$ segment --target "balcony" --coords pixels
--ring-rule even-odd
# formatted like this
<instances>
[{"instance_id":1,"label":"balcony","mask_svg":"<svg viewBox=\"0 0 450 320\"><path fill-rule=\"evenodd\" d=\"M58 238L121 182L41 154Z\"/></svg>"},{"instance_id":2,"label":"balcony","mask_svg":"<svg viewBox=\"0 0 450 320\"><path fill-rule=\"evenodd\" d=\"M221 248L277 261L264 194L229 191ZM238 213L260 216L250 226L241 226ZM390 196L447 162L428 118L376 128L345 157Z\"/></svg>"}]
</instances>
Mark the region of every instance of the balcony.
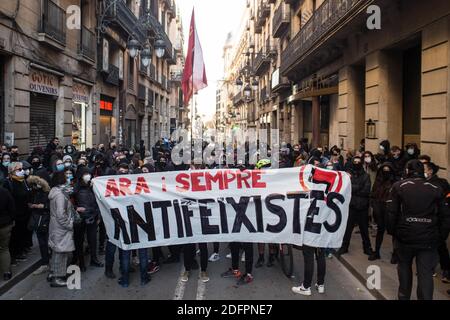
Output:
<instances>
[{"instance_id":1,"label":"balcony","mask_svg":"<svg viewBox=\"0 0 450 320\"><path fill-rule=\"evenodd\" d=\"M255 75L260 76L266 71L270 65L271 61L270 57L261 49L259 53L257 54L256 54L253 66L253 68Z\"/></svg>"},{"instance_id":2,"label":"balcony","mask_svg":"<svg viewBox=\"0 0 450 320\"><path fill-rule=\"evenodd\" d=\"M260 3L260 8L259 6L260 17L263 19L267 19L270 15L271 9L271 5L270 7L269 1L265 0L262 0Z\"/></svg>"},{"instance_id":3,"label":"balcony","mask_svg":"<svg viewBox=\"0 0 450 320\"><path fill-rule=\"evenodd\" d=\"M236 106L240 105L244 101L243 97L242 92L240 92L234 96L233 101L233 105Z\"/></svg>"},{"instance_id":4,"label":"balcony","mask_svg":"<svg viewBox=\"0 0 450 320\"><path fill-rule=\"evenodd\" d=\"M336 34L345 26L350 24L350 16L353 20L356 15L363 12L365 7L371 0L342 0L338 1L332 0L325 0L308 21L291 41L288 46L283 52L281 58L281 73L284 75L291 75L300 78L307 75L314 70L312 61L315 60L317 66L331 61L339 56L343 45L338 39L331 37L332 34ZM326 57L321 62L310 55L320 47ZM301 75L295 68L302 63L304 71ZM306 60L311 64L308 71ZM330 40L336 42L331 46ZM328 48L324 44L328 40Z\"/></svg>"},{"instance_id":5,"label":"balcony","mask_svg":"<svg viewBox=\"0 0 450 320\"><path fill-rule=\"evenodd\" d=\"M58 50L64 50L66 43L66 14L64 9L60 7L51 0L43 0L42 5L42 12L40 26L40 30L38 34L38 40Z\"/></svg>"},{"instance_id":6,"label":"balcony","mask_svg":"<svg viewBox=\"0 0 450 320\"><path fill-rule=\"evenodd\" d=\"M140 43L144 43L146 40L147 34L143 27L138 25L138 19L132 11L128 7L124 1L109 0L105 0L105 9L107 10L105 13L105 19L117 26L121 28L128 35L134 35Z\"/></svg>"},{"instance_id":7,"label":"balcony","mask_svg":"<svg viewBox=\"0 0 450 320\"><path fill-rule=\"evenodd\" d=\"M282 77L279 72L278 68L272 75L272 79L271 83L272 93L275 94L279 94L284 93L290 91L291 87L291 85L287 77Z\"/></svg>"},{"instance_id":8,"label":"balcony","mask_svg":"<svg viewBox=\"0 0 450 320\"><path fill-rule=\"evenodd\" d=\"M272 33L274 38L278 38L280 37L287 31L290 24L290 7L287 5L282 3L275 12L274 17L272 23Z\"/></svg>"},{"instance_id":9,"label":"balcony","mask_svg":"<svg viewBox=\"0 0 450 320\"><path fill-rule=\"evenodd\" d=\"M119 68L116 66L112 64L109 64L108 70L105 74L104 80L105 82L115 86L119 86Z\"/></svg>"},{"instance_id":10,"label":"balcony","mask_svg":"<svg viewBox=\"0 0 450 320\"><path fill-rule=\"evenodd\" d=\"M269 88L265 87L267 88L262 88L260 92L260 104L263 104L271 100L270 96L270 92Z\"/></svg>"},{"instance_id":11,"label":"balcony","mask_svg":"<svg viewBox=\"0 0 450 320\"><path fill-rule=\"evenodd\" d=\"M96 48L96 36L94 32L83 26L81 30L80 38L78 46L78 53L80 58L83 61L92 65L95 64Z\"/></svg>"},{"instance_id":12,"label":"balcony","mask_svg":"<svg viewBox=\"0 0 450 320\"><path fill-rule=\"evenodd\" d=\"M170 81L175 84L181 84L183 75L183 71L179 70L171 72L171 76Z\"/></svg>"},{"instance_id":13,"label":"balcony","mask_svg":"<svg viewBox=\"0 0 450 320\"><path fill-rule=\"evenodd\" d=\"M254 26L254 30L255 34L261 34L262 32L262 25L259 25L255 19Z\"/></svg>"}]
</instances>

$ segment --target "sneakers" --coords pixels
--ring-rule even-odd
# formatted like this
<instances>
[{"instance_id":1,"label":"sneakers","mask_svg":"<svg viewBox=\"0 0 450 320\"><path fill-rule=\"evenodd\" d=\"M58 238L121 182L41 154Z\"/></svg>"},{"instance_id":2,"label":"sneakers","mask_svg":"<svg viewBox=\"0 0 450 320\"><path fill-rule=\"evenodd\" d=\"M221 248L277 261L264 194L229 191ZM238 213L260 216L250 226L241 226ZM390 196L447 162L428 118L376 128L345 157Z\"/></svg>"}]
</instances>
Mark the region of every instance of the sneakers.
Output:
<instances>
[{"instance_id":1,"label":"sneakers","mask_svg":"<svg viewBox=\"0 0 450 320\"><path fill-rule=\"evenodd\" d=\"M209 281L211 279L208 276L207 272L201 272L200 274L200 278L203 283L205 283Z\"/></svg>"},{"instance_id":2,"label":"sneakers","mask_svg":"<svg viewBox=\"0 0 450 320\"><path fill-rule=\"evenodd\" d=\"M242 255L241 260L241 262L245 262L245 251Z\"/></svg>"},{"instance_id":3,"label":"sneakers","mask_svg":"<svg viewBox=\"0 0 450 320\"><path fill-rule=\"evenodd\" d=\"M183 282L187 282L189 279L190 272L188 271L184 271L182 275L181 276L181 281Z\"/></svg>"},{"instance_id":4,"label":"sneakers","mask_svg":"<svg viewBox=\"0 0 450 320\"><path fill-rule=\"evenodd\" d=\"M49 266L47 265L43 265L41 266L35 271L33 273L34 276L40 275L48 272L49 270Z\"/></svg>"},{"instance_id":5,"label":"sneakers","mask_svg":"<svg viewBox=\"0 0 450 320\"><path fill-rule=\"evenodd\" d=\"M223 273L221 275L222 278L230 278L234 277L237 278L241 277L241 272L238 270L233 270L231 267L230 269Z\"/></svg>"},{"instance_id":6,"label":"sneakers","mask_svg":"<svg viewBox=\"0 0 450 320\"><path fill-rule=\"evenodd\" d=\"M441 280L443 283L450 284L450 271L446 270L447 271L443 271L443 272Z\"/></svg>"},{"instance_id":7,"label":"sneakers","mask_svg":"<svg viewBox=\"0 0 450 320\"><path fill-rule=\"evenodd\" d=\"M67 287L67 282L64 280L60 278L53 278L52 282L50 283L50 287L56 288L59 287Z\"/></svg>"},{"instance_id":8,"label":"sneakers","mask_svg":"<svg viewBox=\"0 0 450 320\"><path fill-rule=\"evenodd\" d=\"M18 254L15 258L16 261L20 262L27 261L27 256L23 254L19 255Z\"/></svg>"},{"instance_id":9,"label":"sneakers","mask_svg":"<svg viewBox=\"0 0 450 320\"><path fill-rule=\"evenodd\" d=\"M209 261L212 262L216 262L220 260L220 257L218 253L214 253L210 256Z\"/></svg>"},{"instance_id":10,"label":"sneakers","mask_svg":"<svg viewBox=\"0 0 450 320\"><path fill-rule=\"evenodd\" d=\"M123 278L119 278L118 283L121 287L126 288L128 288L129 287L129 283L124 280Z\"/></svg>"},{"instance_id":11,"label":"sneakers","mask_svg":"<svg viewBox=\"0 0 450 320\"><path fill-rule=\"evenodd\" d=\"M261 268L264 264L265 261L264 258L260 258L262 257L258 258L257 262L255 266L257 268Z\"/></svg>"},{"instance_id":12,"label":"sneakers","mask_svg":"<svg viewBox=\"0 0 450 320\"><path fill-rule=\"evenodd\" d=\"M316 284L315 286L319 294L324 294L325 292L325 286L323 285Z\"/></svg>"},{"instance_id":13,"label":"sneakers","mask_svg":"<svg viewBox=\"0 0 450 320\"><path fill-rule=\"evenodd\" d=\"M243 285L249 284L249 283L253 282L253 276L250 274L246 274L248 275L242 275L239 279L237 283L238 286Z\"/></svg>"},{"instance_id":14,"label":"sneakers","mask_svg":"<svg viewBox=\"0 0 450 320\"><path fill-rule=\"evenodd\" d=\"M311 296L311 289L309 288L304 288L303 283L301 286L297 287L292 287L292 291L295 293L300 294L306 296Z\"/></svg>"},{"instance_id":15,"label":"sneakers","mask_svg":"<svg viewBox=\"0 0 450 320\"><path fill-rule=\"evenodd\" d=\"M149 266L148 271L149 274L153 274L159 271L160 270L160 266L156 263L154 262L150 262Z\"/></svg>"},{"instance_id":16,"label":"sneakers","mask_svg":"<svg viewBox=\"0 0 450 320\"><path fill-rule=\"evenodd\" d=\"M200 249L197 249L196 254L196 255L200 255Z\"/></svg>"},{"instance_id":17,"label":"sneakers","mask_svg":"<svg viewBox=\"0 0 450 320\"><path fill-rule=\"evenodd\" d=\"M226 256L227 259L231 259L232 257L231 253L228 253Z\"/></svg>"}]
</instances>

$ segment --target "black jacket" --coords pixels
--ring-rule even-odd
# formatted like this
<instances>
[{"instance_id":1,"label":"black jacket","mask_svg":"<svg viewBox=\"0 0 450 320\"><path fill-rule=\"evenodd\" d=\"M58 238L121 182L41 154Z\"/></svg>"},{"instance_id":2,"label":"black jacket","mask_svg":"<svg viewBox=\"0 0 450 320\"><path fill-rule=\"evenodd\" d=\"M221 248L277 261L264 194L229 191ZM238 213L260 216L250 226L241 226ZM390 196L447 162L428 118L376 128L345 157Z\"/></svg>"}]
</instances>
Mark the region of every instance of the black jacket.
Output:
<instances>
[{"instance_id":1,"label":"black jacket","mask_svg":"<svg viewBox=\"0 0 450 320\"><path fill-rule=\"evenodd\" d=\"M10 192L6 189L0 186L0 228L6 227L7 226L13 223L15 216L15 205L14 200Z\"/></svg>"},{"instance_id":2,"label":"black jacket","mask_svg":"<svg viewBox=\"0 0 450 320\"><path fill-rule=\"evenodd\" d=\"M15 206L15 219L23 221L24 220L28 220L30 215L30 211L28 205L30 198L30 190L25 181L21 182L17 181L13 179L7 179L4 184L4 187L11 193L14 200Z\"/></svg>"},{"instance_id":3,"label":"black jacket","mask_svg":"<svg viewBox=\"0 0 450 320\"><path fill-rule=\"evenodd\" d=\"M84 186L80 184L74 190L72 196L75 202L76 207L82 207L86 209L86 211L80 214L83 219L88 223L94 223L98 216L100 212L93 190L88 186Z\"/></svg>"},{"instance_id":4,"label":"black jacket","mask_svg":"<svg viewBox=\"0 0 450 320\"><path fill-rule=\"evenodd\" d=\"M370 176L363 170L358 171L350 171L351 175L352 193L352 198L350 204L351 209L359 210L363 210L369 208L369 198L371 189L371 185Z\"/></svg>"},{"instance_id":5,"label":"black jacket","mask_svg":"<svg viewBox=\"0 0 450 320\"><path fill-rule=\"evenodd\" d=\"M433 248L437 246L440 236L440 232L447 232L450 228L450 214L447 207L445 206L442 189L420 177L410 178L395 183L391 190L390 198L387 202L388 219L387 224L388 233L392 235L401 244L412 247L419 248Z\"/></svg>"},{"instance_id":6,"label":"black jacket","mask_svg":"<svg viewBox=\"0 0 450 320\"><path fill-rule=\"evenodd\" d=\"M33 214L44 215L49 215L50 213L50 206L48 197L48 193L43 191L44 190L32 190L31 194L30 201L29 203L34 204L43 204L45 208L41 209L31 209L31 213Z\"/></svg>"}]
</instances>

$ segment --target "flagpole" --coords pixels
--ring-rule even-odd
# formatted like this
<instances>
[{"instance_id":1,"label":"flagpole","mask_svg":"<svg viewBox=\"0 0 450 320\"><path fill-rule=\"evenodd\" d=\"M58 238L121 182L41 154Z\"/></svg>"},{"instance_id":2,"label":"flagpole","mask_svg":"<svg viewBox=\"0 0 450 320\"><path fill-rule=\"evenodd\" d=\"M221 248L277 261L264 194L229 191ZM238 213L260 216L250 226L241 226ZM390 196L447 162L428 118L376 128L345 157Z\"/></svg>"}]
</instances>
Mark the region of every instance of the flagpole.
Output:
<instances>
[{"instance_id":1,"label":"flagpole","mask_svg":"<svg viewBox=\"0 0 450 320\"><path fill-rule=\"evenodd\" d=\"M194 117L195 104L194 79L194 69L195 53L195 49L194 51L195 45L195 39L194 42L194 47L192 50L192 88L191 107L191 150L192 150L194 123ZM193 163L193 158L195 158L196 157L192 155L192 151L191 154L191 159ZM193 31L194 33L195 36L195 26ZM194 13L194 8L193 11Z\"/></svg>"}]
</instances>

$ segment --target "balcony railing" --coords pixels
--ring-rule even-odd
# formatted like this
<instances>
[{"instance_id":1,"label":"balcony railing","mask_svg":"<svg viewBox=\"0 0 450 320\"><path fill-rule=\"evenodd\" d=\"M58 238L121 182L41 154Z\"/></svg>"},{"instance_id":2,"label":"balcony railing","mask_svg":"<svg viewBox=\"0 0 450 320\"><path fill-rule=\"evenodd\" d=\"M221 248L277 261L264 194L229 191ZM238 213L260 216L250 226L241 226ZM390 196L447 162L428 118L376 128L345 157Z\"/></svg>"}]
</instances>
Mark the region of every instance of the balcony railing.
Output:
<instances>
[{"instance_id":1,"label":"balcony railing","mask_svg":"<svg viewBox=\"0 0 450 320\"><path fill-rule=\"evenodd\" d=\"M242 92L240 92L236 94L233 99L233 105L236 106L243 102L243 97Z\"/></svg>"},{"instance_id":2,"label":"balcony railing","mask_svg":"<svg viewBox=\"0 0 450 320\"><path fill-rule=\"evenodd\" d=\"M305 54L327 34L333 31L335 33L337 24L342 21L352 12L368 2L368 0L325 0L319 8L315 11L313 15L297 34L291 41L288 46L283 52L281 58L281 71L284 75L289 68L299 60L301 60Z\"/></svg>"},{"instance_id":3,"label":"balcony railing","mask_svg":"<svg viewBox=\"0 0 450 320\"><path fill-rule=\"evenodd\" d=\"M81 29L81 36L79 46L79 53L83 56L93 61L95 61L96 51L96 36L94 32L83 26Z\"/></svg>"},{"instance_id":4,"label":"balcony railing","mask_svg":"<svg viewBox=\"0 0 450 320\"><path fill-rule=\"evenodd\" d=\"M119 68L116 66L112 64L109 64L108 71L108 72L105 78L105 82L113 85L118 86L119 84Z\"/></svg>"},{"instance_id":5,"label":"balcony railing","mask_svg":"<svg viewBox=\"0 0 450 320\"><path fill-rule=\"evenodd\" d=\"M270 64L270 56L269 58L265 51L266 50L261 49L260 51L255 57L253 68L255 75L260 76L267 68Z\"/></svg>"},{"instance_id":6,"label":"balcony railing","mask_svg":"<svg viewBox=\"0 0 450 320\"><path fill-rule=\"evenodd\" d=\"M175 83L181 83L183 75L183 72L180 70L176 71L171 72L171 81Z\"/></svg>"},{"instance_id":7,"label":"balcony railing","mask_svg":"<svg viewBox=\"0 0 450 320\"><path fill-rule=\"evenodd\" d=\"M138 41L144 43L146 39L146 32L143 27L144 26L139 25L138 20L136 16L126 4L124 1L110 0L105 0L105 9L108 9L105 13L105 18L118 25L126 32L130 35L136 36Z\"/></svg>"},{"instance_id":8,"label":"balcony railing","mask_svg":"<svg viewBox=\"0 0 450 320\"><path fill-rule=\"evenodd\" d=\"M161 85L164 90L167 90L167 83L166 76L162 75L161 80Z\"/></svg>"},{"instance_id":9,"label":"balcony railing","mask_svg":"<svg viewBox=\"0 0 450 320\"><path fill-rule=\"evenodd\" d=\"M281 4L275 12L272 24L272 33L274 38L277 38L281 36L288 28L290 24L290 8L288 5L281 3Z\"/></svg>"},{"instance_id":10,"label":"balcony railing","mask_svg":"<svg viewBox=\"0 0 450 320\"><path fill-rule=\"evenodd\" d=\"M64 46L66 42L66 15L65 10L60 7L51 0L43 0L43 8L41 24L41 29L40 31L53 40L58 42Z\"/></svg>"}]
</instances>

